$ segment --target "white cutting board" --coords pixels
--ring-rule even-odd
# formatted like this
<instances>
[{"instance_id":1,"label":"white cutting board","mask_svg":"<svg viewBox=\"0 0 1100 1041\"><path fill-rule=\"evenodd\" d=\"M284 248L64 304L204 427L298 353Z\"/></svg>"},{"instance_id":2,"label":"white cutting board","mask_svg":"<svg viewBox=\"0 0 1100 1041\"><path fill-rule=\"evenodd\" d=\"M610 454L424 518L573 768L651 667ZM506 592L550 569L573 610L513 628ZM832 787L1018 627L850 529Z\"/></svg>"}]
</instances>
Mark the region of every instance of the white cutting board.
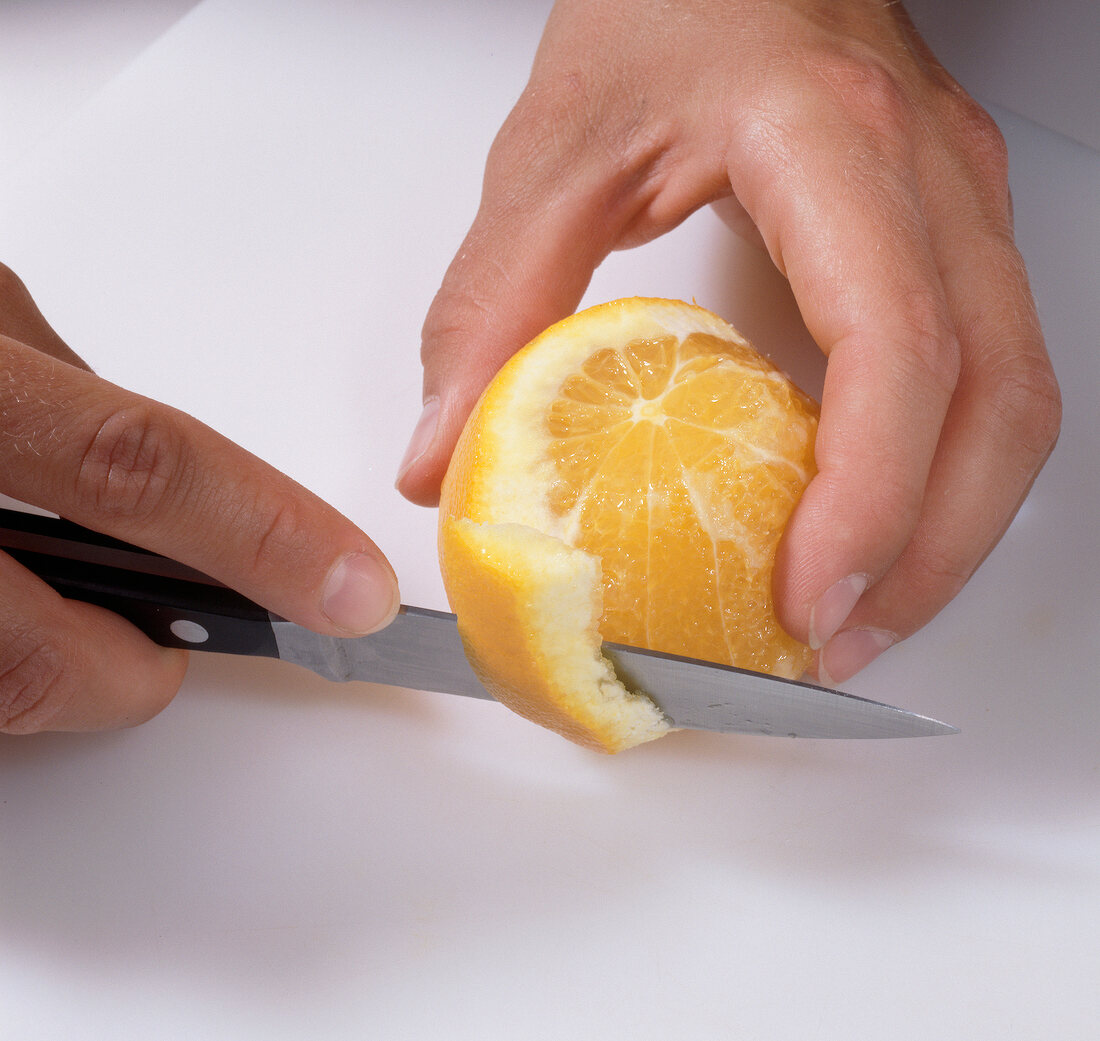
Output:
<instances>
[{"instance_id":1,"label":"white cutting board","mask_svg":"<svg viewBox=\"0 0 1100 1041\"><path fill-rule=\"evenodd\" d=\"M611 760L584 752L492 705L361 685L337 687L279 663L196 656L180 697L159 719L129 733L0 738L0 1039L30 1039L612 1039L1084 1039L1100 1020L1100 823L1097 550L1100 155L998 109L1010 145L1018 227L1067 402L1063 441L1007 537L965 591L934 623L850 683L850 690L955 722L959 737L887 743L794 742L687 733ZM12 171L0 217L1 257L23 275L59 332L105 376L195 413L331 500L374 535L398 568L406 601L444 607L434 553L434 515L400 500L391 481L419 406L418 332L423 313L476 205L485 150L524 81L547 5L533 2L254 3L206 0L123 71ZM608 260L586 302L633 293L690 297L718 310L813 383L819 370L782 280L704 211L661 242Z\"/></svg>"}]
</instances>

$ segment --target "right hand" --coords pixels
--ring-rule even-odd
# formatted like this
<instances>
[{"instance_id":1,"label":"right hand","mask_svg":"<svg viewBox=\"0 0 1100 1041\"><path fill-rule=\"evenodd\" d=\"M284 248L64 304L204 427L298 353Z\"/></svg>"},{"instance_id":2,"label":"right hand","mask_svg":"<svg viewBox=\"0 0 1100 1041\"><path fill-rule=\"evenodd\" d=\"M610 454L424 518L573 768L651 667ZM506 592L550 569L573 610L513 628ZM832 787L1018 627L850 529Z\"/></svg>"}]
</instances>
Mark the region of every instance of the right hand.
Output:
<instances>
[{"instance_id":1,"label":"right hand","mask_svg":"<svg viewBox=\"0 0 1100 1041\"><path fill-rule=\"evenodd\" d=\"M379 549L348 520L305 489L192 417L97 378L50 328L17 275L0 264L0 492L195 567L290 620L321 633L338 636L361 635L385 626L396 613L399 599L395 575ZM104 729L137 724L160 712L177 691L186 669L187 651L159 648L121 617L91 605L66 600L5 554L0 553L0 733Z\"/></svg>"}]
</instances>

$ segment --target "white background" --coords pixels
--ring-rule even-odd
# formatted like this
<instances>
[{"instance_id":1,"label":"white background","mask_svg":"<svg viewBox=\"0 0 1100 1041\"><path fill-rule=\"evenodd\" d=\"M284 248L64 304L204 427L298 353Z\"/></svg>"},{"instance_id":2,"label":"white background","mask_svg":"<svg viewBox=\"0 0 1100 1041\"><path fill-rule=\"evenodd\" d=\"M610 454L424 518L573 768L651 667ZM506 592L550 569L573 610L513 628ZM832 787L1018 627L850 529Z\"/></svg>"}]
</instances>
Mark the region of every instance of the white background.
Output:
<instances>
[{"instance_id":1,"label":"white background","mask_svg":"<svg viewBox=\"0 0 1100 1041\"><path fill-rule=\"evenodd\" d=\"M1100 157L1095 150L1095 69L1081 63L1084 10L1026 24L1020 5L1005 4L1001 35L965 33L946 7L933 3L913 7L996 114L1010 143L1018 229L1067 403L1063 441L1006 538L963 593L934 623L850 683L851 691L931 714L963 728L955 738L875 743L798 742L685 733L614 759L592 756L490 704L362 685L333 686L287 665L196 655L181 695L159 719L130 733L0 738L0 1039L585 1038L1089 1038L1100 1020L1100 780L1097 769L1097 505ZM3 97L0 256L25 278L52 323L104 376L192 411L329 499L374 535L398 568L406 602L444 607L434 553L434 515L400 500L391 481L419 406L418 325L474 209L487 145L523 83L547 5L527 1L255 3L209 0L203 4L0 4ZM784 284L765 261L702 212L660 243L612 258L598 274L586 302L635 293L695 298L725 315L812 386L821 371ZM1004 81L998 45L1013 59L1021 80Z\"/></svg>"}]
</instances>

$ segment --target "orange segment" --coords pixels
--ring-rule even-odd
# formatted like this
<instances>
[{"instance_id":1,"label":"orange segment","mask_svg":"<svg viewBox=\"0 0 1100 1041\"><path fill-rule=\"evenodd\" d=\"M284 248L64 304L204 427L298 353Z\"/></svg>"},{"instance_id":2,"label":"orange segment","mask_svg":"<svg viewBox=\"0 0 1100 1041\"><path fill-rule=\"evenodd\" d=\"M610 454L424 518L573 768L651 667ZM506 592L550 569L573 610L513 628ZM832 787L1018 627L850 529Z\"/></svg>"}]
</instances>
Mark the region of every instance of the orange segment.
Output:
<instances>
[{"instance_id":1,"label":"orange segment","mask_svg":"<svg viewBox=\"0 0 1100 1041\"><path fill-rule=\"evenodd\" d=\"M814 471L813 451L818 408L717 316L682 302L638 298L595 307L555 325L517 354L498 374L469 419L444 484L440 520L442 573L469 653L501 701L576 740L613 750L665 732L648 713L629 728L622 713L637 712L643 700L615 690L615 724L598 724L609 685L560 676L561 663L539 649L540 634L562 627L541 587L537 561L547 546L515 538L517 524L598 565L594 626L584 629L588 657L599 656L600 638L790 676L799 676L809 662L809 650L782 630L775 615L770 588L776 549L787 520ZM507 662L495 661L491 634L508 643Z\"/></svg>"}]
</instances>

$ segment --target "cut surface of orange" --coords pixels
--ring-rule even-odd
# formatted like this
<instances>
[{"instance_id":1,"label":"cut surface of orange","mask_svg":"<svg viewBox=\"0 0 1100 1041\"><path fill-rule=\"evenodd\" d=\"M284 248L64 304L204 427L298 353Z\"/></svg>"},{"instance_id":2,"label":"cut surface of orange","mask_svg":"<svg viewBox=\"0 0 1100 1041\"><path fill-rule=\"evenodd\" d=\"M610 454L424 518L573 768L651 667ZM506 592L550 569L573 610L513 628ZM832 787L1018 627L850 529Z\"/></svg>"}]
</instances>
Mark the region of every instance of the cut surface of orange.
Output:
<instances>
[{"instance_id":1,"label":"cut surface of orange","mask_svg":"<svg viewBox=\"0 0 1100 1041\"><path fill-rule=\"evenodd\" d=\"M677 301L633 297L582 311L547 330L514 356L486 389L465 427L444 482L439 515L442 576L473 668L496 698L527 717L587 746L614 752L662 735L669 725L644 693L625 690L600 652L600 641L619 642L796 678L809 663L810 650L783 631L775 615L771 589L776 549L789 516L813 473L817 406L719 317L702 308Z\"/></svg>"}]
</instances>

